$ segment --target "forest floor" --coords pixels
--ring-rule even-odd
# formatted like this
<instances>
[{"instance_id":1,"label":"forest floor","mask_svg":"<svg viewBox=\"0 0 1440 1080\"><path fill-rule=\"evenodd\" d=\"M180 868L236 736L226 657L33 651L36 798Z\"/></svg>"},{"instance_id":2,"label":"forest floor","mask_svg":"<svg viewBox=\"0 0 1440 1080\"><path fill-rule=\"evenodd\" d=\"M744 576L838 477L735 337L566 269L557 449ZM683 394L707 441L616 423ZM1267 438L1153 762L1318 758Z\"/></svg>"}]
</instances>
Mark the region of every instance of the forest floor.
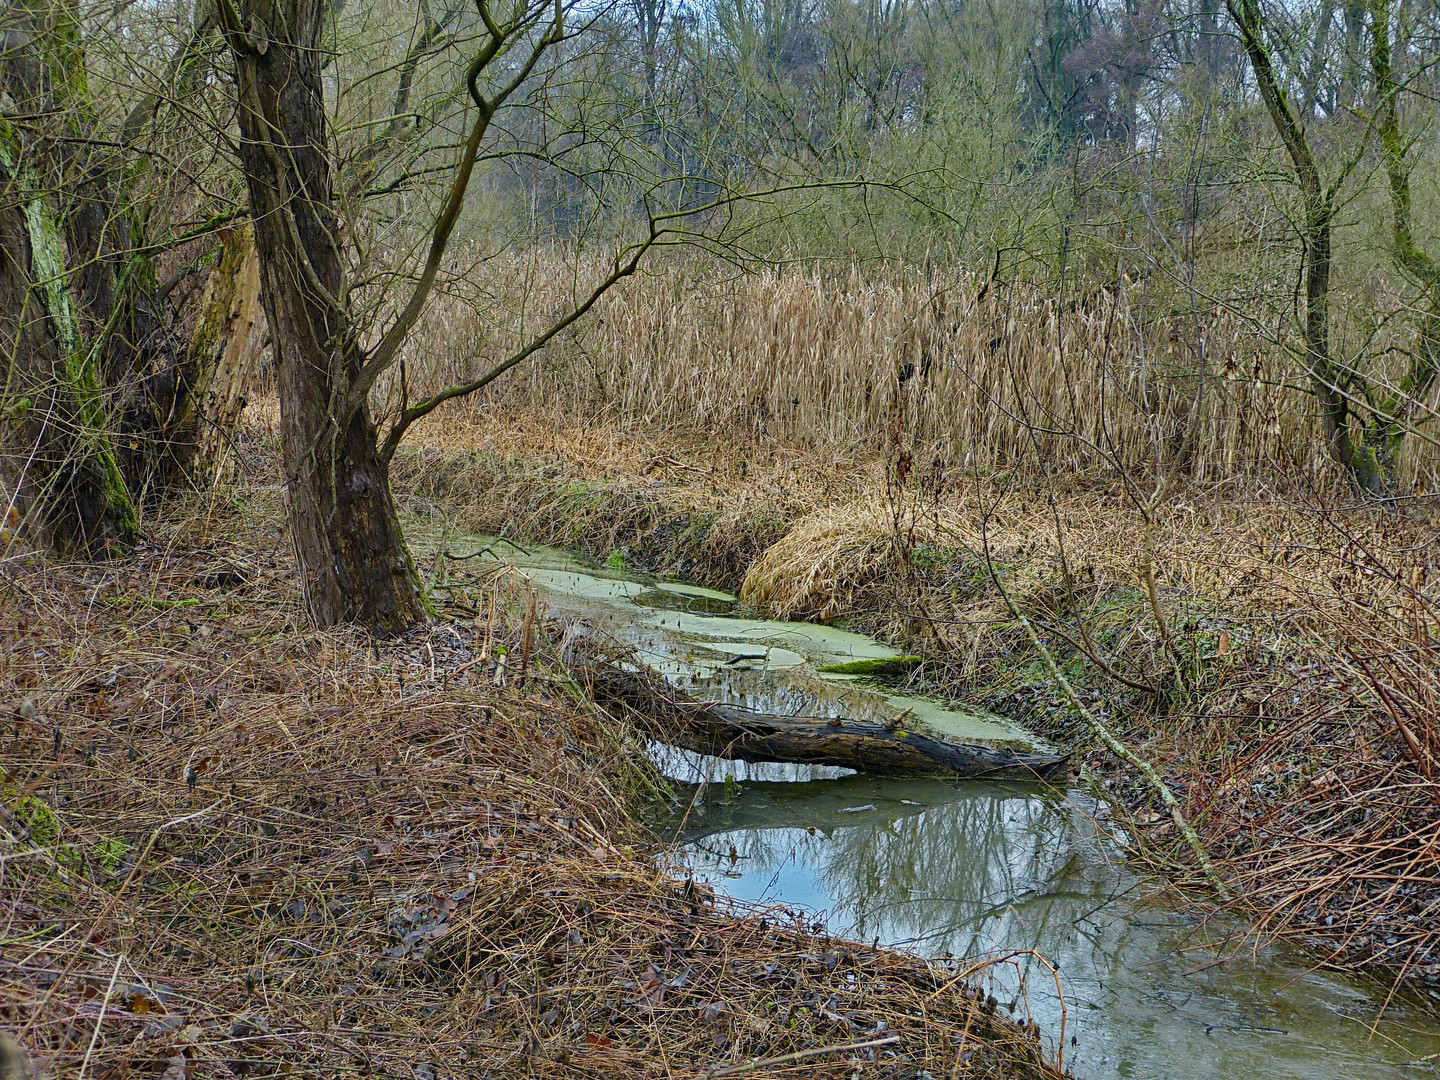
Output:
<instances>
[{"instance_id":1,"label":"forest floor","mask_svg":"<svg viewBox=\"0 0 1440 1080\"><path fill-rule=\"evenodd\" d=\"M68 565L15 554L0 567L0 1017L46 1077L196 1076L613 1077L781 1076L801 1060L815 1077L1056 1077L1037 1034L1004 1017L952 967L833 938L796 912L742 908L656 868L628 806L648 767L626 727L593 707L548 655L544 633L488 581L459 582L433 625L395 642L309 629L296 597L296 571L264 453L248 461L253 474L230 493L169 508L147 523L137 551L104 564ZM525 658L496 685L500 647Z\"/></svg>"},{"instance_id":2,"label":"forest floor","mask_svg":"<svg viewBox=\"0 0 1440 1080\"><path fill-rule=\"evenodd\" d=\"M1261 935L1300 941L1322 964L1366 969L1384 978L1440 987L1440 726L1433 694L1440 680L1432 591L1440 549L1434 500L1405 499L1390 511L1353 503L1348 494L1239 481L1202 490L1174 484L1160 496L1121 477L948 476L939 465L901 453L827 451L727 443L695 434L642 432L597 422L565 428L551 418L484 414L438 419L397 465L396 478L411 511L455 528L574 548L628 566L732 591L771 617L844 622L928 660L913 676L915 686L986 705L1075 750L1087 777L1124 810L1139 855L1182 885L1200 881L1151 787L1103 751L1012 614L1011 603L1035 625L1088 708L1160 771L1198 830L1237 906Z\"/></svg>"}]
</instances>

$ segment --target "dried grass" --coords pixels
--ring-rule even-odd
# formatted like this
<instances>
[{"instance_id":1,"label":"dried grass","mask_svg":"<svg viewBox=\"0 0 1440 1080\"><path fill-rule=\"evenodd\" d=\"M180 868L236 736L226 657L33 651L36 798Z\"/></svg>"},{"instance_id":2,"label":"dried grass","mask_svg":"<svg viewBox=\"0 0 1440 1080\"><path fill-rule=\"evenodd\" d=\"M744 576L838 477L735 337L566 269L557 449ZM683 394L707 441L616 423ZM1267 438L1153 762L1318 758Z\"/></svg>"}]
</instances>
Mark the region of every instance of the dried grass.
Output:
<instances>
[{"instance_id":1,"label":"dried grass","mask_svg":"<svg viewBox=\"0 0 1440 1080\"><path fill-rule=\"evenodd\" d=\"M460 410L542 414L555 426L568 427L578 416L656 430L699 431L720 442L826 448L835 454L869 453L884 445L899 417L916 443L939 447L951 466L1069 472L1180 470L1202 484L1250 474L1322 473L1329 468L1317 431L1313 400L1295 386L1305 381L1294 360L1238 318L1213 309L1198 316L1157 310L1153 299L1126 286L1065 297L1025 283L993 287L979 301L980 283L966 274L933 275L895 267L839 275L794 269L737 275L700 261L661 262L603 299L591 317ZM434 304L412 345L405 374L411 399L487 370L570 305L603 270L602 263L551 247L491 261L466 295ZM1397 464L1400 484L1433 486L1440 473L1440 448L1412 438ZM387 409L399 404L399 372L380 390ZM1440 406L1438 385L1416 414Z\"/></svg>"},{"instance_id":2,"label":"dried grass","mask_svg":"<svg viewBox=\"0 0 1440 1080\"><path fill-rule=\"evenodd\" d=\"M676 432L666 442L612 425L552 426L543 415L505 417L449 416L422 432L413 453L397 458L394 482L418 512L436 511L454 527L580 549L602 559L620 549L631 565L672 573L697 582L737 591L748 566L819 500L861 490L872 479L872 469L809 453L769 448L721 446L703 437Z\"/></svg>"},{"instance_id":3,"label":"dried grass","mask_svg":"<svg viewBox=\"0 0 1440 1080\"><path fill-rule=\"evenodd\" d=\"M505 582L458 580L440 600L461 620L392 644L305 630L294 597L293 564L272 519L236 516L219 504L197 519L160 524L136 556L88 568L7 564L0 621L0 692L9 712L3 744L5 832L0 833L0 1015L49 1076L121 1077L135 1075L694 1076L709 1068L899 1034L883 1046L804 1059L813 1075L1055 1077L1035 1039L942 969L917 958L835 940L794 913L731 906L654 868L624 807L631 775L625 732L572 694L561 672L538 665L533 622L507 616ZM499 645L530 659L523 685L495 686L494 659ZM755 1077L789 1075L780 1064L753 1070Z\"/></svg>"},{"instance_id":4,"label":"dried grass","mask_svg":"<svg viewBox=\"0 0 1440 1080\"><path fill-rule=\"evenodd\" d=\"M797 521L782 539L765 551L747 571L740 595L744 602L777 618L826 622L854 609L857 589L881 577L897 558L893 519L886 504L873 498L864 502L814 511Z\"/></svg>"},{"instance_id":5,"label":"dried grass","mask_svg":"<svg viewBox=\"0 0 1440 1080\"><path fill-rule=\"evenodd\" d=\"M1297 938L1318 947L1327 963L1381 967L1402 979L1440 987L1440 719L1433 696L1440 677L1440 612L1425 587L1430 562L1398 564L1396 548L1343 521L1330 520L1321 538L1335 570L1347 569L1363 582L1359 588L1295 589L1295 599L1315 612L1331 648L1312 664L1292 665L1281 679L1226 686L1211 695L1206 711L1222 719L1220 730L1250 735L1221 748L1207 739L1190 753L1211 756L1210 762L1187 760L1195 806L1207 819L1207 841L1226 858L1229 872L1266 936Z\"/></svg>"}]
</instances>

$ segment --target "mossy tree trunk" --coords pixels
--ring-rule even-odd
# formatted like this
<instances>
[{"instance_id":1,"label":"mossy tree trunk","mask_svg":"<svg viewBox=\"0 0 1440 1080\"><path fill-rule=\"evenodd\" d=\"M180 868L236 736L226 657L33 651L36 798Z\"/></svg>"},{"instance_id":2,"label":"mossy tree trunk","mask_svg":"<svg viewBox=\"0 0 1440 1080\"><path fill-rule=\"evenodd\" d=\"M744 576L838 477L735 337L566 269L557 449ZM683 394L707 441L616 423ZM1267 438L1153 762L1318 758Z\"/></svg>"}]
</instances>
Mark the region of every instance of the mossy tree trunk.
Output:
<instances>
[{"instance_id":1,"label":"mossy tree trunk","mask_svg":"<svg viewBox=\"0 0 1440 1080\"><path fill-rule=\"evenodd\" d=\"M1371 28L1371 63L1376 105L1377 128L1391 200L1391 254L1395 266L1421 295L1417 305L1419 330L1410 363L1394 391L1380 400L1365 440L1375 461L1375 468L1388 476L1392 471L1412 413L1440 376L1440 266L1418 242L1412 223L1413 195L1411 181L1410 144L1401 129L1400 112L1401 83L1396 78L1391 43L1391 0L1369 0Z\"/></svg>"},{"instance_id":2,"label":"mossy tree trunk","mask_svg":"<svg viewBox=\"0 0 1440 1080\"><path fill-rule=\"evenodd\" d=\"M1374 128L1379 137L1392 203L1392 256L1398 269L1420 288L1424 298L1419 340L1407 372L1393 389L1377 387L1367 376L1333 357L1329 337L1329 296L1332 267L1333 223L1340 189L1348 171L1362 160L1361 147L1351 153L1335 179L1325 183L1306 131L1305 117L1288 98L1272 60L1259 0L1227 0L1268 114L1292 163L1303 206L1302 257L1305 302L1303 332L1310 389L1320 406L1322 426L1331 455L1364 493L1383 499L1393 496L1394 467L1416 403L1431 387L1440 372L1440 270L1415 241L1411 225L1411 196L1407 145L1399 128L1399 86L1392 71L1389 0L1368 0L1372 33L1371 64L1376 103ZM1353 1L1345 5L1347 93L1358 94L1358 32L1364 9Z\"/></svg>"},{"instance_id":3,"label":"mossy tree trunk","mask_svg":"<svg viewBox=\"0 0 1440 1080\"><path fill-rule=\"evenodd\" d=\"M157 287L148 230L159 226L138 209L137 194L148 173L145 154L131 145L158 103L148 99L127 120L121 144L101 127L87 81L84 45L72 0L29 0L6 7L0 21L8 45L0 62L0 83L28 120L23 140L5 131L3 165L20 226L4 228L8 266L0 322L7 346L5 391L0 403L9 425L3 433L5 487L30 524L34 540L68 552L93 553L125 548L137 530L136 501L147 493L194 481L189 467L197 450L210 461L215 442L228 444L228 431L219 430L235 411L237 379L216 394L209 394L211 376L233 373L245 357L224 325L216 355L198 355L177 339L166 290ZM177 71L189 61L201 36L214 25L202 12L192 41L171 65ZM251 262L250 304L241 303L230 322L253 318L256 277Z\"/></svg>"},{"instance_id":4,"label":"mossy tree trunk","mask_svg":"<svg viewBox=\"0 0 1440 1080\"><path fill-rule=\"evenodd\" d=\"M1301 117L1290 100L1273 65L1258 0L1226 0L1268 114L1292 164L1303 207L1302 242L1302 273L1305 299L1302 331L1310 391L1319 404L1322 427L1332 459L1349 471L1360 488L1375 492L1378 481L1352 438L1350 428L1351 415L1347 376L1334 361L1329 340L1329 305L1335 189L1324 182Z\"/></svg>"},{"instance_id":5,"label":"mossy tree trunk","mask_svg":"<svg viewBox=\"0 0 1440 1080\"><path fill-rule=\"evenodd\" d=\"M56 153L30 152L7 126L0 134L0 165L10 197L0 209L0 240L5 258L0 273L0 345L4 350L6 378L0 436L0 465L4 471L6 510L16 510L34 539L67 553L104 554L128 547L137 534L137 517L110 431L100 350L87 335L71 294L70 221L65 218L58 193L67 162ZM9 6L3 16L7 48L0 60L0 79L21 112L58 115L66 125L83 122L76 105L84 96L83 56L72 11L62 5Z\"/></svg>"},{"instance_id":6,"label":"mossy tree trunk","mask_svg":"<svg viewBox=\"0 0 1440 1080\"><path fill-rule=\"evenodd\" d=\"M53 221L42 209L11 205L0 207L0 248L5 253L0 268L0 349L4 350L6 385L0 423L0 465L6 516L17 516L34 542L67 554L103 555L123 550L133 542L138 524L104 426L97 421L93 369L75 356L73 314L65 304L52 307L57 292L36 284L47 264L45 243L60 243ZM36 258L36 236L41 237L40 258Z\"/></svg>"}]
</instances>

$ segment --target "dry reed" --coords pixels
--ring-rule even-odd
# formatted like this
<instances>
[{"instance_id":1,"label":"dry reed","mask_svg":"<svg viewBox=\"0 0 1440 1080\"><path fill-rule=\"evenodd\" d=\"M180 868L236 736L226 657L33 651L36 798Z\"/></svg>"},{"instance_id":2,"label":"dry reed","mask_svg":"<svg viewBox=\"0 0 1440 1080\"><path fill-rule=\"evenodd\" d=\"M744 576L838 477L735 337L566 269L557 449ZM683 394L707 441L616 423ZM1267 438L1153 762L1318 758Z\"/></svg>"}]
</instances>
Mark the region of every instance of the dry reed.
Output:
<instances>
[{"instance_id":1,"label":"dry reed","mask_svg":"<svg viewBox=\"0 0 1440 1080\"><path fill-rule=\"evenodd\" d=\"M1025 283L990 288L979 301L980 283L961 273L940 279L902 268L835 276L794 269L729 277L715 266L676 261L662 264L607 296L588 319L462 408L544 414L563 427L578 417L607 417L632 425L700 431L722 440L829 448L838 453L875 452L899 422L916 443L939 447L949 463L983 469L1041 468L1053 472L1177 470L1202 483L1251 474L1325 470L1312 399L1295 386L1305 381L1294 360L1240 319L1217 308L1195 315L1152 312L1153 301L1129 286L1069 297ZM492 261L465 297L439 302L429 311L407 357L406 388L412 399L486 370L568 307L602 265L547 248ZM1410 439L1397 466L1401 486L1432 485L1440 472L1440 450L1421 439ZM380 391L386 408L394 408L401 388L398 372ZM1414 413L1424 417L1440 403L1439 385Z\"/></svg>"}]
</instances>

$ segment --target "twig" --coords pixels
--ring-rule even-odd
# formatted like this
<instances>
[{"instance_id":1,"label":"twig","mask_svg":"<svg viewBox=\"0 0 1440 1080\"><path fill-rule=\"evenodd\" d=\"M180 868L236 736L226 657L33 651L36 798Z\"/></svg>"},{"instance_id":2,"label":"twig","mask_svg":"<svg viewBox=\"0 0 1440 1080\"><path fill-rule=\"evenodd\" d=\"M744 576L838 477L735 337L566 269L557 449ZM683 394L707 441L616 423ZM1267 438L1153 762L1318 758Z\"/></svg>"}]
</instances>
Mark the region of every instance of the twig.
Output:
<instances>
[{"instance_id":1,"label":"twig","mask_svg":"<svg viewBox=\"0 0 1440 1080\"><path fill-rule=\"evenodd\" d=\"M102 999L100 1008L90 1042L78 1074L78 1080L83 1080L89 1066L101 1029L110 997L113 992L119 969L124 958L124 953L117 956L115 965L105 995Z\"/></svg>"},{"instance_id":2,"label":"twig","mask_svg":"<svg viewBox=\"0 0 1440 1080\"><path fill-rule=\"evenodd\" d=\"M741 1075L762 1068L786 1064L819 1056L881 1047L899 1042L901 1036L899 1032L894 1032L879 1039L848 1043L809 1049L770 1058L754 1059L748 1063L709 1070L701 1074L707 1080L717 1080L722 1077Z\"/></svg>"}]
</instances>

